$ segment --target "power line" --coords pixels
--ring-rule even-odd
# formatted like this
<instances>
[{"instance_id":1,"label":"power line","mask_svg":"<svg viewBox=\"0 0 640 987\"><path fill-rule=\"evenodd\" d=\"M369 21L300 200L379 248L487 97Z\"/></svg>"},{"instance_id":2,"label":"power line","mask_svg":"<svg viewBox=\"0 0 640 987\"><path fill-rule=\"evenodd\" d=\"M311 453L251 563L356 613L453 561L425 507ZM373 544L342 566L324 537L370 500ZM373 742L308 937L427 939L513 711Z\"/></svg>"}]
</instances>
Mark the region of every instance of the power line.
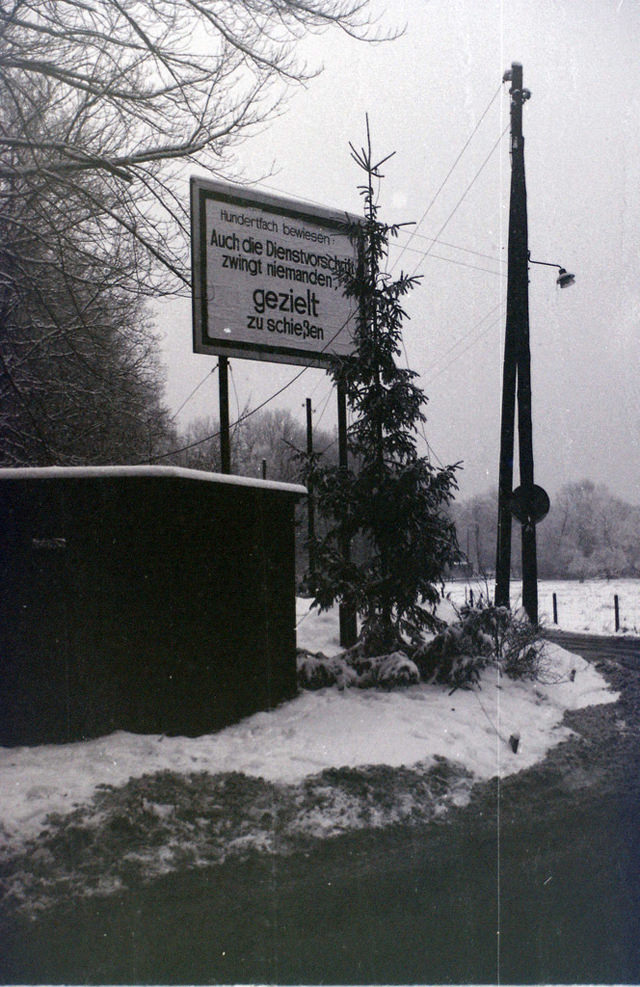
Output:
<instances>
[{"instance_id":1,"label":"power line","mask_svg":"<svg viewBox=\"0 0 640 987\"><path fill-rule=\"evenodd\" d=\"M416 230L419 228L425 219L457 165L479 128L486 115L502 89L502 85L500 85L490 100L469 137L462 148L425 210L421 218L416 225ZM400 259L407 245L403 249L392 266L391 271L392 271ZM411 235L409 241L411 240Z\"/></svg>"},{"instance_id":2,"label":"power line","mask_svg":"<svg viewBox=\"0 0 640 987\"><path fill-rule=\"evenodd\" d=\"M236 404L236 410L237 418L236 422L233 427L234 431L233 430L234 437L236 432L239 421L241 415L240 411L240 407L238 393L235 382L235 378L232 365L229 361L228 366L230 374L231 382L235 398Z\"/></svg>"},{"instance_id":3,"label":"power line","mask_svg":"<svg viewBox=\"0 0 640 987\"><path fill-rule=\"evenodd\" d=\"M215 366L211 368L203 378L192 391L169 420L173 421L183 409L209 377L209 376L213 374L218 367L218 363L216 362Z\"/></svg>"},{"instance_id":4,"label":"power line","mask_svg":"<svg viewBox=\"0 0 640 987\"><path fill-rule=\"evenodd\" d=\"M461 245L442 240L436 241L441 245L472 254L476 256L490 260L496 263L503 264L507 263L506 259L499 257L494 254L490 254L472 249ZM436 238L414 232L413 234L406 234L409 239L414 238L434 242ZM419 248L412 248L407 245L405 249L410 250L415 250ZM395 247L395 242L390 245ZM400 233L405 232L401 230Z\"/></svg>"},{"instance_id":5,"label":"power line","mask_svg":"<svg viewBox=\"0 0 640 987\"><path fill-rule=\"evenodd\" d=\"M412 252L421 254L421 259L431 258L436 259L459 266L492 274L498 276L506 278L507 274L505 272L493 270L488 268L447 257L443 255L431 253L431 247L425 251L415 247L407 247L406 249ZM436 241L440 243L443 241ZM500 262L496 260L496 263Z\"/></svg>"},{"instance_id":6,"label":"power line","mask_svg":"<svg viewBox=\"0 0 640 987\"><path fill-rule=\"evenodd\" d=\"M326 411L333 392L333 388L330 388L328 392L327 396L321 411L315 423L315 427L318 428L323 417Z\"/></svg>"},{"instance_id":7,"label":"power line","mask_svg":"<svg viewBox=\"0 0 640 987\"><path fill-rule=\"evenodd\" d=\"M305 365L295 376L270 396L254 408L239 416L237 420L229 427L234 428L263 408L294 384L309 369L309 365ZM150 458L149 462L156 462L187 451L220 436L221 429L184 446ZM345 321L328 341L319 352L323 354L345 328L356 313L351 313Z\"/></svg>"},{"instance_id":8,"label":"power line","mask_svg":"<svg viewBox=\"0 0 640 987\"><path fill-rule=\"evenodd\" d=\"M507 125L494 144L486 157L470 182L445 221L438 231L433 241L432 247L437 242L440 236L451 220L464 200L470 190L477 180L500 143L502 139L509 129L509 125ZM431 251L431 247L424 253L424 258L428 257ZM419 265L419 262L411 273L414 274Z\"/></svg>"},{"instance_id":9,"label":"power line","mask_svg":"<svg viewBox=\"0 0 640 987\"><path fill-rule=\"evenodd\" d=\"M306 366L287 383L281 387L269 397L255 407L239 417L236 421L231 424L229 428L234 428L263 408L291 386L301 377L308 368L308 366ZM151 458L152 462L185 452L215 438L219 437L221 429L187 445L163 454Z\"/></svg>"},{"instance_id":10,"label":"power line","mask_svg":"<svg viewBox=\"0 0 640 987\"><path fill-rule=\"evenodd\" d=\"M425 443L428 455L434 457L442 468L443 464L433 448L432 448L426 435L425 424L424 422L420 421L417 426L419 430L423 440ZM404 338L401 334L401 341L407 369L410 369L408 355L405 343Z\"/></svg>"},{"instance_id":11,"label":"power line","mask_svg":"<svg viewBox=\"0 0 640 987\"><path fill-rule=\"evenodd\" d=\"M444 359L460 345L486 321L491 316L501 307L502 302L498 302L475 323L461 336L453 342L449 348L440 356L439 363Z\"/></svg>"},{"instance_id":12,"label":"power line","mask_svg":"<svg viewBox=\"0 0 640 987\"><path fill-rule=\"evenodd\" d=\"M498 316L481 332L473 339L469 343L456 357L443 367L435 374L427 380L426 384L430 384L444 373L465 353L471 348L493 328L499 322L501 317Z\"/></svg>"}]
</instances>

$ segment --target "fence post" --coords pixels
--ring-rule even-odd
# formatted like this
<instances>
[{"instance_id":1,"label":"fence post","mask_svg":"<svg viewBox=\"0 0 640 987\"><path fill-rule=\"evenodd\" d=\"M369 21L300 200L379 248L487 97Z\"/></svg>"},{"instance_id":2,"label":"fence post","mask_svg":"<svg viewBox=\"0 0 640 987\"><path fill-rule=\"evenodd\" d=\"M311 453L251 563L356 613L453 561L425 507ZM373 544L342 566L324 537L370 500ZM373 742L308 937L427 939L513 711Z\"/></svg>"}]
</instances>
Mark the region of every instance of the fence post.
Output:
<instances>
[{"instance_id":1,"label":"fence post","mask_svg":"<svg viewBox=\"0 0 640 987\"><path fill-rule=\"evenodd\" d=\"M556 626L558 623L557 597L557 594L554 592L552 596L553 602L553 622Z\"/></svg>"},{"instance_id":2,"label":"fence post","mask_svg":"<svg viewBox=\"0 0 640 987\"><path fill-rule=\"evenodd\" d=\"M615 631L617 632L620 626L619 613L619 600L618 595L614 595L614 602L615 624Z\"/></svg>"}]
</instances>

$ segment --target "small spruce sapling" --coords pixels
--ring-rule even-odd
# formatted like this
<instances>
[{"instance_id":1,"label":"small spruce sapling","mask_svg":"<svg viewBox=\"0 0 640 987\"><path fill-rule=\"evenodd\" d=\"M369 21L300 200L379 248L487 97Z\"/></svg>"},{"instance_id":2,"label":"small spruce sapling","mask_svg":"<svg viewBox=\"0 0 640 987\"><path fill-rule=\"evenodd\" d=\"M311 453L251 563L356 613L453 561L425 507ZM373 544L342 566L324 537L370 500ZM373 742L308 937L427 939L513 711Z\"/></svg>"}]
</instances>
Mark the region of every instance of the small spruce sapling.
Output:
<instances>
[{"instance_id":1,"label":"small spruce sapling","mask_svg":"<svg viewBox=\"0 0 640 987\"><path fill-rule=\"evenodd\" d=\"M364 219L349 231L359 244L358 269L342 272L344 294L355 299L357 314L353 356L335 361L330 372L336 385L344 389L351 417L347 438L351 466L347 469L324 464L319 454L301 455L303 478L312 491L323 525L323 537L316 537L313 547L314 568L306 578L316 606L323 610L341 602L361 616L361 629L358 647L364 655L382 654L419 645L422 631L438 626L434 613L446 567L460 558L454 526L445 512L457 488L455 474L459 464L438 469L417 453L416 430L425 420L426 395L415 383L416 373L398 366L404 310L401 302L420 279L402 273L395 281L382 271L390 237L396 237L400 228L379 222L372 183L383 177L379 169L391 155L374 164L367 120L367 148L357 152L351 144L352 156L367 178L360 190L364 200ZM362 551L350 558L343 547L357 537Z\"/></svg>"}]
</instances>

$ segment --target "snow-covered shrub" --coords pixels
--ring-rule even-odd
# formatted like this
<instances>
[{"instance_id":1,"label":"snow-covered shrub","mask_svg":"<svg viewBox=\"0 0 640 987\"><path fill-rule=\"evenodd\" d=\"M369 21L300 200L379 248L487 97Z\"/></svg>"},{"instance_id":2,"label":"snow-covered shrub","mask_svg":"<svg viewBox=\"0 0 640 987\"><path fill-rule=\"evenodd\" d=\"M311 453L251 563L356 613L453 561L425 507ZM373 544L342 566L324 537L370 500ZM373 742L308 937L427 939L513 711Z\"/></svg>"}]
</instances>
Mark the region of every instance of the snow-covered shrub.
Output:
<instances>
[{"instance_id":1,"label":"snow-covered shrub","mask_svg":"<svg viewBox=\"0 0 640 987\"><path fill-rule=\"evenodd\" d=\"M470 688L479 681L481 671L491 662L491 654L487 641L480 645L466 631L461 621L448 626L430 641L423 644L414 652L413 659L420 671L421 678L427 682L448 684L455 688Z\"/></svg>"},{"instance_id":2,"label":"snow-covered shrub","mask_svg":"<svg viewBox=\"0 0 640 987\"><path fill-rule=\"evenodd\" d=\"M335 685L341 688L356 686L360 688L378 687L389 689L417 684L420 680L420 673L414 662L402 651L371 657L363 655L361 649L355 648L339 655L328 657L321 653L314 654L299 648L297 655L297 676L299 686L304 689L315 690Z\"/></svg>"},{"instance_id":3,"label":"snow-covered shrub","mask_svg":"<svg viewBox=\"0 0 640 987\"><path fill-rule=\"evenodd\" d=\"M475 607L467 606L460 609L458 621L448 626L430 641L419 647L413 656L423 679L428 681L443 682L459 687L470 687L479 681L480 673L489 663L496 663L501 671L512 678L538 678L542 670L544 643L537 628L530 623L526 615L501 607L481 603Z\"/></svg>"},{"instance_id":4,"label":"snow-covered shrub","mask_svg":"<svg viewBox=\"0 0 640 987\"><path fill-rule=\"evenodd\" d=\"M329 657L320 652L314 654L303 649L298 649L297 656L297 678L299 686L304 689L315 690L335 685L342 688L357 684L358 675L344 660L341 655Z\"/></svg>"},{"instance_id":5,"label":"snow-covered shrub","mask_svg":"<svg viewBox=\"0 0 640 987\"><path fill-rule=\"evenodd\" d=\"M512 618L501 642L501 650L499 656L501 670L512 679L521 679L540 680L545 672L545 642L541 636L538 628L531 624L526 615L515 613Z\"/></svg>"},{"instance_id":6,"label":"snow-covered shrub","mask_svg":"<svg viewBox=\"0 0 640 987\"><path fill-rule=\"evenodd\" d=\"M358 678L357 683L360 688L375 686L389 689L417 684L420 680L420 673L415 663L402 651L397 651L390 654L385 654L374 657L369 657L358 660L357 667Z\"/></svg>"},{"instance_id":7,"label":"snow-covered shrub","mask_svg":"<svg viewBox=\"0 0 640 987\"><path fill-rule=\"evenodd\" d=\"M538 679L542 670L544 645L539 628L532 624L524 611L512 611L505 607L496 607L490 604L480 604L475 607L463 607L459 615L472 636L480 642L487 640L492 641L492 652L496 657L501 671L512 678Z\"/></svg>"}]
</instances>

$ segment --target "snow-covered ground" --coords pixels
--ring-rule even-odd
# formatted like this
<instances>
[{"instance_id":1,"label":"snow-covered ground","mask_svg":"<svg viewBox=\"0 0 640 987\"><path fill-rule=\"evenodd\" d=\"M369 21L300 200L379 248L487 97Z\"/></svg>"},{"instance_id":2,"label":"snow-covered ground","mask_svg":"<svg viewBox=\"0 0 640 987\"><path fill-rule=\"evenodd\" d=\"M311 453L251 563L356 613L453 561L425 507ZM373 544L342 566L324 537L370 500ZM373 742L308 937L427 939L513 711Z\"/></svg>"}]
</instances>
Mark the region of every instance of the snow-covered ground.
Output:
<instances>
[{"instance_id":1,"label":"snow-covered ground","mask_svg":"<svg viewBox=\"0 0 640 987\"><path fill-rule=\"evenodd\" d=\"M393 767L432 764L441 756L471 772L475 781L517 772L543 758L546 751L572 733L562 722L565 710L614 701L616 697L592 665L552 644L547 644L548 665L543 683L516 682L486 670L479 689L450 692L448 687L422 684L394 691L324 689L317 692L305 692L271 712L259 713L215 734L194 739L135 735L121 732L93 741L25 748L0 748L0 826L10 849L39 834L50 812L66 814L90 801L99 785L122 786L130 779L165 770L181 773L207 772L211 774L234 771L273 782L298 783L328 768L388 765ZM302 599L298 603L298 645L329 654L339 651L337 612L318 615ZM518 732L521 740L516 754L510 747L509 737Z\"/></svg>"},{"instance_id":2,"label":"snow-covered ground","mask_svg":"<svg viewBox=\"0 0 640 987\"><path fill-rule=\"evenodd\" d=\"M614 598L618 595L620 634L640 635L640 579L594 579L581 582L577 580L540 580L538 585L539 615L542 622L549 627L553 627L553 594L556 594L557 604L558 628L566 631L608 635L615 634L615 613ZM447 583L446 589L455 604L460 605L469 599L469 590L472 589L475 601L482 593L486 600L487 582L474 578L467 582L461 581ZM519 580L511 580L511 606L518 606L521 599L522 585ZM492 579L488 584L489 595L493 596L494 584Z\"/></svg>"}]
</instances>

